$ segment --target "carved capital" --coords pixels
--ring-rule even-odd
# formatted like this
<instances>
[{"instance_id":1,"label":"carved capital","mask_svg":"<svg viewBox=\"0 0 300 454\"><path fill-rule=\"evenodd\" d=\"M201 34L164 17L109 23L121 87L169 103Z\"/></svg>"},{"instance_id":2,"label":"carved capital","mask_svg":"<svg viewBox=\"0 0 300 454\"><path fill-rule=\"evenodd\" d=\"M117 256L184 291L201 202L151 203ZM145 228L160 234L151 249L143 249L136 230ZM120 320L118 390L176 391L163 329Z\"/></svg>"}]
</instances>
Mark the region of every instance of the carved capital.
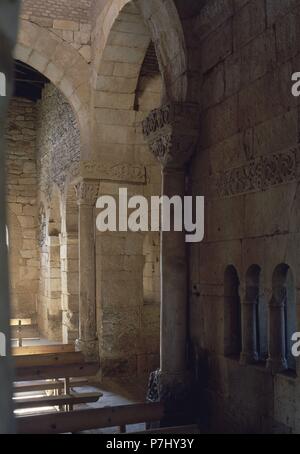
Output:
<instances>
[{"instance_id":1,"label":"carved capital","mask_svg":"<svg viewBox=\"0 0 300 454\"><path fill-rule=\"evenodd\" d=\"M198 106L192 104L180 103L172 103L152 111L142 124L143 134L150 147L151 151L164 168L169 167L182 167L191 157L195 149L199 132L199 115Z\"/></svg>"},{"instance_id":2,"label":"carved capital","mask_svg":"<svg viewBox=\"0 0 300 454\"><path fill-rule=\"evenodd\" d=\"M87 205L94 206L96 202L98 196L99 190L99 182L97 181L80 181L75 185L75 189L77 200L78 205Z\"/></svg>"}]
</instances>

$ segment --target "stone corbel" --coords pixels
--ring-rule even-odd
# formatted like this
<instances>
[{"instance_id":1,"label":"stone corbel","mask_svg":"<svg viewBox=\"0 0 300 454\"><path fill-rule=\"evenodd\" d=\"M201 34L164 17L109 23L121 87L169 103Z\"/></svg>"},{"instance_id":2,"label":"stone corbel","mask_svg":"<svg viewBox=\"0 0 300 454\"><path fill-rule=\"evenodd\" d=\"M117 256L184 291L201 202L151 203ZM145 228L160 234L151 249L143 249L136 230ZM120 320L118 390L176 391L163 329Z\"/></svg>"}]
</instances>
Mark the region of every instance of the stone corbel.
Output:
<instances>
[{"instance_id":1,"label":"stone corbel","mask_svg":"<svg viewBox=\"0 0 300 454\"><path fill-rule=\"evenodd\" d=\"M143 134L145 139L148 143L151 151L161 164L163 168L181 168L190 160L195 149L199 133L199 127L200 123L199 116L199 110L197 105L184 103L173 103L165 105L158 109L153 110L146 119L142 122Z\"/></svg>"}]
</instances>

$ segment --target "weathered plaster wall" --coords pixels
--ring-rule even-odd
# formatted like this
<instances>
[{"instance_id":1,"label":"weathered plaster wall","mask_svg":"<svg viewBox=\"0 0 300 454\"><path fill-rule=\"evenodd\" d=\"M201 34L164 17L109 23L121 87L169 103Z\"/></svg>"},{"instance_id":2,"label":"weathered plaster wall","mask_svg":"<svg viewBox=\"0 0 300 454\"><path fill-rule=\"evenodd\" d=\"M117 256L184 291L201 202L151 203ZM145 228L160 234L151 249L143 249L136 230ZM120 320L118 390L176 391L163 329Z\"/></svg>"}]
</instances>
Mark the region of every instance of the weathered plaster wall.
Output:
<instances>
[{"instance_id":1,"label":"weathered plaster wall","mask_svg":"<svg viewBox=\"0 0 300 454\"><path fill-rule=\"evenodd\" d=\"M236 268L240 283L240 296L242 303L245 296L245 275L250 266L256 264L262 268L260 293L268 304L272 295L272 275L277 264L288 263L295 277L295 288L299 287L299 263L298 259L299 233L299 123L298 100L291 95L291 74L299 68L299 9L296 1L250 0L234 2L223 0L212 2L208 1L195 21L194 36L193 70L200 73L196 98L201 108L200 140L199 147L190 167L191 189L194 194L206 196L206 232L204 244L191 246L190 271L190 323L193 348L196 353L195 363L202 385L213 429L237 432L300 431L300 414L295 401L299 396L299 380L295 375L287 373L273 375L264 365L240 366L238 358L224 357L227 305L224 289L224 272L230 264ZM269 336L279 336L272 329Z\"/></svg>"}]
</instances>

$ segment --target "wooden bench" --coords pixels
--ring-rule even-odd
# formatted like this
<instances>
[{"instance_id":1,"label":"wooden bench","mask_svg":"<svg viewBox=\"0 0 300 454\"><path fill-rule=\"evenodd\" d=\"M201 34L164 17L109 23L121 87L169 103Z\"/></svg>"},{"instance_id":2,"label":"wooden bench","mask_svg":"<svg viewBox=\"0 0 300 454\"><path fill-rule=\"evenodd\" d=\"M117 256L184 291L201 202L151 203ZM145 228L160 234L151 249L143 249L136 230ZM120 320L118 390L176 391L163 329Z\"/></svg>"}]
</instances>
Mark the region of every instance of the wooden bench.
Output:
<instances>
[{"instance_id":1,"label":"wooden bench","mask_svg":"<svg viewBox=\"0 0 300 454\"><path fill-rule=\"evenodd\" d=\"M64 352L62 353L50 353L44 354L20 355L13 357L15 367L18 368L26 367L45 366L51 366L71 364L84 363L85 359L83 353L79 352Z\"/></svg>"},{"instance_id":2,"label":"wooden bench","mask_svg":"<svg viewBox=\"0 0 300 454\"><path fill-rule=\"evenodd\" d=\"M53 391L51 390L63 391L65 387L64 381L55 379L56 380L45 380L30 382L29 383L25 382L19 382L14 384L14 394L23 393L27 393L41 391ZM70 379L69 385L70 389L83 387L87 386L94 387L98 387L98 383L88 380Z\"/></svg>"},{"instance_id":3,"label":"wooden bench","mask_svg":"<svg viewBox=\"0 0 300 454\"><path fill-rule=\"evenodd\" d=\"M96 375L99 370L99 364L95 362L86 362L83 353L72 351L68 352L39 354L37 353L14 356L15 366L15 391L18 387L18 393L36 390L54 392L54 396L46 396L38 398L32 397L33 398L15 399L17 409L32 408L37 408L47 406L59 406L61 410L72 411L74 405L85 403L97 402L102 395L101 393L94 393L76 394L72 392L72 387L75 383L70 380L76 378L90 377ZM28 382L27 384L22 383L22 387L18 386L18 382ZM38 386L29 382L39 381Z\"/></svg>"},{"instance_id":4,"label":"wooden bench","mask_svg":"<svg viewBox=\"0 0 300 454\"><path fill-rule=\"evenodd\" d=\"M17 433L22 434L52 434L75 433L86 431L112 427L126 427L126 425L144 423L148 423L161 420L164 416L164 408L162 404L158 403L142 403L132 405L112 407L106 407L97 409L83 410L79 410L68 413L54 413L35 416L22 416L16 418Z\"/></svg>"},{"instance_id":5,"label":"wooden bench","mask_svg":"<svg viewBox=\"0 0 300 454\"><path fill-rule=\"evenodd\" d=\"M16 339L18 343L18 347L22 347L23 343L23 339L40 338L37 334L37 325L33 325L31 319L11 319L10 322L10 326L13 331L16 327L17 329L16 337L13 332L11 337L12 339ZM27 333L26 335L23 328L27 328Z\"/></svg>"},{"instance_id":6,"label":"wooden bench","mask_svg":"<svg viewBox=\"0 0 300 454\"><path fill-rule=\"evenodd\" d=\"M14 401L14 405L17 410L23 409L34 408L39 408L53 406L59 406L61 409L64 405L71 409L75 405L91 403L97 402L103 395L102 393L73 393L71 391L69 395L47 396L35 398L35 397L16 399Z\"/></svg>"},{"instance_id":7,"label":"wooden bench","mask_svg":"<svg viewBox=\"0 0 300 454\"><path fill-rule=\"evenodd\" d=\"M54 345L40 345L24 347L18 347L12 348L12 352L13 356L34 355L50 354L51 353L57 354L62 353L75 352L75 346L72 344L62 344L56 345L52 344Z\"/></svg>"},{"instance_id":8,"label":"wooden bench","mask_svg":"<svg viewBox=\"0 0 300 454\"><path fill-rule=\"evenodd\" d=\"M199 434L201 433L199 427L196 425L192 425L188 426L183 426L177 427L165 428L153 429L139 432L135 432L135 434L185 434L183 435Z\"/></svg>"},{"instance_id":9,"label":"wooden bench","mask_svg":"<svg viewBox=\"0 0 300 454\"><path fill-rule=\"evenodd\" d=\"M64 378L85 377L90 377L96 375L99 370L99 364L95 362L88 362L84 363L59 365L54 366L52 365L48 365L21 367L17 367L15 370L15 382L26 381L43 380Z\"/></svg>"}]
</instances>

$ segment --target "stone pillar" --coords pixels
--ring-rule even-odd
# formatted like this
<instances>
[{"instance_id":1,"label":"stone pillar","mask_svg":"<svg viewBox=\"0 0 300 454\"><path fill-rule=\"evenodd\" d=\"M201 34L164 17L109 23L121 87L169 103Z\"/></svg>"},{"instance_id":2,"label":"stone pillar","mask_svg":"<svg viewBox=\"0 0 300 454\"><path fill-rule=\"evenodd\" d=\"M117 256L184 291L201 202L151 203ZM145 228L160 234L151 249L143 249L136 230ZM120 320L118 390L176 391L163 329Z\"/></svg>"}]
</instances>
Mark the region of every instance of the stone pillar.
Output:
<instances>
[{"instance_id":1,"label":"stone pillar","mask_svg":"<svg viewBox=\"0 0 300 454\"><path fill-rule=\"evenodd\" d=\"M288 368L286 356L285 339L285 318L284 313L286 301L286 290L283 286L275 290L269 304L269 357L267 361L267 367L272 370L273 373L277 373L285 370Z\"/></svg>"},{"instance_id":2,"label":"stone pillar","mask_svg":"<svg viewBox=\"0 0 300 454\"><path fill-rule=\"evenodd\" d=\"M161 355L160 370L152 373L150 377L148 400L163 400L169 407L169 414L175 409L182 409L189 393L189 375L187 369L187 321L188 309L187 270L188 258L184 232L162 232L161 238ZM153 154L159 161L162 167L162 193L170 198L174 196L184 197L185 193L186 164L193 154L198 136L199 120L197 106L175 103L153 111L143 123L143 132Z\"/></svg>"},{"instance_id":3,"label":"stone pillar","mask_svg":"<svg viewBox=\"0 0 300 454\"><path fill-rule=\"evenodd\" d=\"M257 320L256 313L257 315L258 295L258 287L256 286L246 288L246 294L244 299L242 302L242 343L241 364L249 364L254 363L258 361L257 329Z\"/></svg>"},{"instance_id":4,"label":"stone pillar","mask_svg":"<svg viewBox=\"0 0 300 454\"><path fill-rule=\"evenodd\" d=\"M99 359L99 349L97 335L96 308L96 290L95 286L96 282L95 271L95 223L94 210L99 190L99 181L81 181L75 186L79 208L79 338L77 341L77 346L79 350L83 351L87 358L94 359Z\"/></svg>"},{"instance_id":5,"label":"stone pillar","mask_svg":"<svg viewBox=\"0 0 300 454\"><path fill-rule=\"evenodd\" d=\"M11 93L12 87L12 76L13 72L12 63L12 53L16 38L19 9L19 1L15 0L2 0L0 3L0 72L6 75L7 89L7 96L0 96L0 258L0 324L1 342L4 343L6 337L6 346L2 345L6 351L6 356L0 356L0 434L14 433L15 429L13 414L12 391L12 366L10 357L9 302L8 266L6 240L6 214L5 185L5 160L3 139L4 133L4 127L8 103L8 97Z\"/></svg>"},{"instance_id":6,"label":"stone pillar","mask_svg":"<svg viewBox=\"0 0 300 454\"><path fill-rule=\"evenodd\" d=\"M186 354L187 310L187 247L185 241L185 232L171 232L161 232L161 345L161 349L160 368L162 373L167 379L167 381L177 381L185 378L186 370ZM163 181L162 188L163 195L170 197L176 195L184 197L185 193L185 173L183 168L177 169L165 168L162 172L162 177Z\"/></svg>"},{"instance_id":7,"label":"stone pillar","mask_svg":"<svg viewBox=\"0 0 300 454\"><path fill-rule=\"evenodd\" d=\"M78 256L79 258L78 234L76 231L71 233L65 233L62 237L61 252L62 274L62 299L63 321L63 342L66 343L74 342L79 337L79 261Z\"/></svg>"}]
</instances>

